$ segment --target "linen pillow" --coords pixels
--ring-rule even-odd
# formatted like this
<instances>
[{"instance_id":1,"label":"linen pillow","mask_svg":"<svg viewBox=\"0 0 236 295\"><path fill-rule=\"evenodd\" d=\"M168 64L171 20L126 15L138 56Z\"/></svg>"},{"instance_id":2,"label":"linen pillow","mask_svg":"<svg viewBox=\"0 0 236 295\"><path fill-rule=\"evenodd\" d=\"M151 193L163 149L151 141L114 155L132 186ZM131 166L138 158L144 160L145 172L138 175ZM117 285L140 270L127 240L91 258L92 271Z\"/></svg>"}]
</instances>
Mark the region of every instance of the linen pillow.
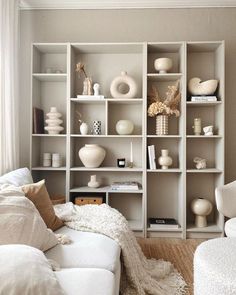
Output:
<instances>
[{"instance_id":1,"label":"linen pillow","mask_svg":"<svg viewBox=\"0 0 236 295\"><path fill-rule=\"evenodd\" d=\"M42 180L37 183L26 185L21 187L27 198L29 198L34 204L46 224L48 228L52 229L54 231L58 229L63 226L63 222L56 215L54 211L53 206L46 188L45 184L45 180Z\"/></svg>"},{"instance_id":2,"label":"linen pillow","mask_svg":"<svg viewBox=\"0 0 236 295\"><path fill-rule=\"evenodd\" d=\"M0 245L13 244L23 244L32 246L41 250L45 251L57 245L58 241L56 236L51 230L47 228L43 220L39 214L37 210L31 201L25 197L19 196L13 196L9 197L0 195Z\"/></svg>"},{"instance_id":3,"label":"linen pillow","mask_svg":"<svg viewBox=\"0 0 236 295\"><path fill-rule=\"evenodd\" d=\"M51 268L50 264L42 252L32 247L23 245L6 245L4 246L0 246L0 294L14 295L18 294L31 295L65 295L54 273Z\"/></svg>"},{"instance_id":4,"label":"linen pillow","mask_svg":"<svg viewBox=\"0 0 236 295\"><path fill-rule=\"evenodd\" d=\"M3 175L3 176L0 177L0 184L11 184L16 186L20 186L28 184L33 182L32 176L28 168L21 168L16 170L15 170Z\"/></svg>"}]
</instances>

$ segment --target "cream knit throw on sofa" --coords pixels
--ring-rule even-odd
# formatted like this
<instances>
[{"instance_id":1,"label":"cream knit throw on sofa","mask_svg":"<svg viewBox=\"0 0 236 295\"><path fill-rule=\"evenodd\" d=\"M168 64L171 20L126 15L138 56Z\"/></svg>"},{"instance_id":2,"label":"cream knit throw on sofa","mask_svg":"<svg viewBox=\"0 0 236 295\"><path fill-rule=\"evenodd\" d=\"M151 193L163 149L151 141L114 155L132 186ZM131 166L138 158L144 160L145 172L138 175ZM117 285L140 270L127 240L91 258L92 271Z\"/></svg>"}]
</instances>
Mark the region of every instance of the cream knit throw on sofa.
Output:
<instances>
[{"instance_id":1,"label":"cream knit throw on sofa","mask_svg":"<svg viewBox=\"0 0 236 295\"><path fill-rule=\"evenodd\" d=\"M185 289L186 285L183 279L170 262L166 262L162 260L148 259L145 257L133 233L129 228L127 220L117 210L112 208L105 204L99 205L94 205L76 206L71 203L67 203L62 205L58 205L54 207L58 217L65 221L65 225L75 230L82 231L88 231L105 235L116 241L120 246L122 250L122 258L121 256L122 266L121 294L126 295L144 295L148 294L159 295L176 295L185 294Z\"/></svg>"}]
</instances>

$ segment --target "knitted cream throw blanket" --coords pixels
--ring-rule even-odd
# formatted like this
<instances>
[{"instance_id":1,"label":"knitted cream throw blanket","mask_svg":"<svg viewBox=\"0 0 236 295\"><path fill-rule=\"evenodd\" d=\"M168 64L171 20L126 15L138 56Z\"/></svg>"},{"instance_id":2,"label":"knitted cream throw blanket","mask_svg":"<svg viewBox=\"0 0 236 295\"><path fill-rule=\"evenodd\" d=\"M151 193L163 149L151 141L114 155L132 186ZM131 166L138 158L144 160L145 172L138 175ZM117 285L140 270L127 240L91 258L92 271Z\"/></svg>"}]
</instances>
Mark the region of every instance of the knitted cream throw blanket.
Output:
<instances>
[{"instance_id":1,"label":"knitted cream throw blanket","mask_svg":"<svg viewBox=\"0 0 236 295\"><path fill-rule=\"evenodd\" d=\"M57 215L63 220L65 221L65 225L75 230L82 231L88 231L105 235L116 241L120 245L122 255L121 259L122 265L121 294L128 295L144 295L148 294L159 295L174 295L185 294L185 289L186 285L183 279L170 262L166 262L162 260L148 259L145 257L133 233L129 228L127 220L117 210L112 208L105 204L99 206L95 205L76 206L71 203L67 203L62 205L58 205L54 207Z\"/></svg>"}]
</instances>

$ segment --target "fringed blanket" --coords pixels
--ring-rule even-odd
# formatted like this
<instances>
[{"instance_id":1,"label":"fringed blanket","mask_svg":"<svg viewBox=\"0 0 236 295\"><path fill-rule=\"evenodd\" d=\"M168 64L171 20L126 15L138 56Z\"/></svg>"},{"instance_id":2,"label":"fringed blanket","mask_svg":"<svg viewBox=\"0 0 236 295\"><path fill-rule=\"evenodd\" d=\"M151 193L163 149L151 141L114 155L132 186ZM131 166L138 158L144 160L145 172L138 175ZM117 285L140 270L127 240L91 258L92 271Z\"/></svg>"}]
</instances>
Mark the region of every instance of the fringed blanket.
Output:
<instances>
[{"instance_id":1,"label":"fringed blanket","mask_svg":"<svg viewBox=\"0 0 236 295\"><path fill-rule=\"evenodd\" d=\"M176 295L185 294L185 289L186 285L181 275L176 271L171 263L162 260L148 259L145 257L133 233L130 229L127 220L117 210L112 208L105 204L99 206L95 205L76 206L71 203L66 203L66 204L54 206L56 213L61 219L65 221L65 225L75 230L82 231L88 231L105 235L116 241L120 245L122 255L121 259L122 263L121 290L121 294L126 295L144 295L148 294L157 295Z\"/></svg>"}]
</instances>

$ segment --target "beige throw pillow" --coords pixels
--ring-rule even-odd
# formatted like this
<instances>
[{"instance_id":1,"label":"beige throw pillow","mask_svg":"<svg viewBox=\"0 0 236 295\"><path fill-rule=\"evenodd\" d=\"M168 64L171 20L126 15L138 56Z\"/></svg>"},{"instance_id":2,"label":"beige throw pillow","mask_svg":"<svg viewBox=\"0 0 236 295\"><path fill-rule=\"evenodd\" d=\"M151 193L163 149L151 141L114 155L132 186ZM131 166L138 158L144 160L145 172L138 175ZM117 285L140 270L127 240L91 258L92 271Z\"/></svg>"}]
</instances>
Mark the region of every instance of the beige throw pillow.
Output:
<instances>
[{"instance_id":1,"label":"beige throw pillow","mask_svg":"<svg viewBox=\"0 0 236 295\"><path fill-rule=\"evenodd\" d=\"M26 197L30 199L34 204L46 224L48 228L52 229L54 231L58 229L63 226L63 222L55 215L54 209L45 185L45 180L42 180L37 183L29 184L21 187Z\"/></svg>"},{"instance_id":2,"label":"beige throw pillow","mask_svg":"<svg viewBox=\"0 0 236 295\"><path fill-rule=\"evenodd\" d=\"M3 246L0 246L0 294L15 295L65 295L65 293L62 289L52 269L50 264L42 252L37 249L24 245L7 245Z\"/></svg>"},{"instance_id":3,"label":"beige throw pillow","mask_svg":"<svg viewBox=\"0 0 236 295\"><path fill-rule=\"evenodd\" d=\"M0 195L0 245L15 244L23 244L31 246L39 249L45 251L57 245L58 241L56 236L51 230L47 228L44 222L33 204L30 200L23 196L14 196L8 197Z\"/></svg>"}]
</instances>

